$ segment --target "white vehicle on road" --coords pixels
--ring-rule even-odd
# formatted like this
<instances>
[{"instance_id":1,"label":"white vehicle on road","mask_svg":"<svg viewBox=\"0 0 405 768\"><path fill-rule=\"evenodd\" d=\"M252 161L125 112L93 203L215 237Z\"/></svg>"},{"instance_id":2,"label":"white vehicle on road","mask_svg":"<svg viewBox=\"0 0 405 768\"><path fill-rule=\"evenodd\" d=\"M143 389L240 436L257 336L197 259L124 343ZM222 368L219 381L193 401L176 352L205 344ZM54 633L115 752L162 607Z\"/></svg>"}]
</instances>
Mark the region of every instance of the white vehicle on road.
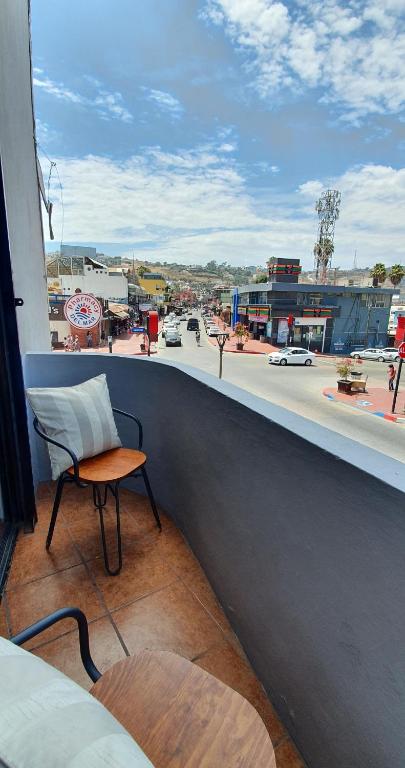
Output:
<instances>
[{"instance_id":1,"label":"white vehicle on road","mask_svg":"<svg viewBox=\"0 0 405 768\"><path fill-rule=\"evenodd\" d=\"M221 330L216 324L212 324L214 325L209 325L207 328L207 332L208 336L215 336L223 332Z\"/></svg>"},{"instance_id":2,"label":"white vehicle on road","mask_svg":"<svg viewBox=\"0 0 405 768\"><path fill-rule=\"evenodd\" d=\"M171 326L166 329L165 334L165 343L166 347L171 346L182 346L181 335L177 328Z\"/></svg>"},{"instance_id":3,"label":"white vehicle on road","mask_svg":"<svg viewBox=\"0 0 405 768\"><path fill-rule=\"evenodd\" d=\"M268 354L268 360L269 364L290 365L303 365L310 366L316 357L314 353L302 348L294 347L287 347L275 352Z\"/></svg>"},{"instance_id":4,"label":"white vehicle on road","mask_svg":"<svg viewBox=\"0 0 405 768\"><path fill-rule=\"evenodd\" d=\"M367 348L363 350L357 350L351 353L350 356L355 359L366 359L375 360L381 362L386 362L399 361L400 358L396 349L390 348L385 348L381 349L375 348Z\"/></svg>"}]
</instances>

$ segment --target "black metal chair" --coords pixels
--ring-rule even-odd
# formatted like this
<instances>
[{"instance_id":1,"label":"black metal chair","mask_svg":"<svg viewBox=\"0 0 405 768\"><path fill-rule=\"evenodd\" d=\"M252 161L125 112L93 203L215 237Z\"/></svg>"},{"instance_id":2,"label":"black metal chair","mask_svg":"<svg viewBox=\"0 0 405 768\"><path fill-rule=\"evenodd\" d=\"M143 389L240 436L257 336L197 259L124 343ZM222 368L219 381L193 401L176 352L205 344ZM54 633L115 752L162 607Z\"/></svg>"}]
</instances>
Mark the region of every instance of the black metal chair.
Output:
<instances>
[{"instance_id":1,"label":"black metal chair","mask_svg":"<svg viewBox=\"0 0 405 768\"><path fill-rule=\"evenodd\" d=\"M141 422L136 417L117 408L112 408L113 412L131 419L138 425L138 449L116 448L80 461L70 449L47 435L41 430L39 421L36 416L33 423L36 433L44 440L64 450L71 456L72 466L61 474L58 479L52 514L46 542L46 549L50 548L63 490L65 483L75 483L80 489L92 485L93 503L99 513L101 537L106 571L111 575L117 575L122 567L122 549L120 523L119 485L122 480L130 478L142 477L159 531L162 527L145 466L147 455L141 451L143 440L143 430ZM118 562L117 568L111 569L109 561L105 533L103 512L107 501L108 490L115 499L116 527Z\"/></svg>"}]
</instances>

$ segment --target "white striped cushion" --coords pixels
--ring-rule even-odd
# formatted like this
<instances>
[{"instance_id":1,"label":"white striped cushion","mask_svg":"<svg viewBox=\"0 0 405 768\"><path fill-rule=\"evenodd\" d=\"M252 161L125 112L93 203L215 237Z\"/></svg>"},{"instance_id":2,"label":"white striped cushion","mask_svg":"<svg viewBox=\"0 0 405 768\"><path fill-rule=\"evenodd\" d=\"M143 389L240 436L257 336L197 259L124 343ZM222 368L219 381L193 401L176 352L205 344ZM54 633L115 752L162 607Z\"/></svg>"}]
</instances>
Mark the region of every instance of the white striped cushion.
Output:
<instances>
[{"instance_id":1,"label":"white striped cushion","mask_svg":"<svg viewBox=\"0 0 405 768\"><path fill-rule=\"evenodd\" d=\"M90 694L47 663L0 637L0 759L10 768L153 768L152 764L135 741L113 716Z\"/></svg>"},{"instance_id":2,"label":"white striped cushion","mask_svg":"<svg viewBox=\"0 0 405 768\"><path fill-rule=\"evenodd\" d=\"M52 388L27 388L27 396L31 406L44 432L50 437L70 448L79 460L91 457L110 449L121 446L113 415L105 373L76 386ZM72 464L69 454L56 446L48 443L49 452L52 469L52 477L55 481L62 472L69 468Z\"/></svg>"}]
</instances>

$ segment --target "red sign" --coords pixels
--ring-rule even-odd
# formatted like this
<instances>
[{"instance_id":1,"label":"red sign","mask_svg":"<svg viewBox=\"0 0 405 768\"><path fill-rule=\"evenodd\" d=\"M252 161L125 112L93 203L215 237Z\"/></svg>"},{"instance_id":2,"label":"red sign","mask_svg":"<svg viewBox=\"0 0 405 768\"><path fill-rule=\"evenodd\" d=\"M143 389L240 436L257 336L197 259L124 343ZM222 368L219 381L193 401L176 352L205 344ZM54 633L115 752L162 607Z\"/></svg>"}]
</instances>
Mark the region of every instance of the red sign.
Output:
<instances>
[{"instance_id":1,"label":"red sign","mask_svg":"<svg viewBox=\"0 0 405 768\"><path fill-rule=\"evenodd\" d=\"M398 353L401 358L404 359L405 359L405 342L402 342L399 347L398 349Z\"/></svg>"},{"instance_id":2,"label":"red sign","mask_svg":"<svg viewBox=\"0 0 405 768\"><path fill-rule=\"evenodd\" d=\"M158 341L158 315L157 311L149 310L147 318L147 325L149 338L151 342Z\"/></svg>"}]
</instances>

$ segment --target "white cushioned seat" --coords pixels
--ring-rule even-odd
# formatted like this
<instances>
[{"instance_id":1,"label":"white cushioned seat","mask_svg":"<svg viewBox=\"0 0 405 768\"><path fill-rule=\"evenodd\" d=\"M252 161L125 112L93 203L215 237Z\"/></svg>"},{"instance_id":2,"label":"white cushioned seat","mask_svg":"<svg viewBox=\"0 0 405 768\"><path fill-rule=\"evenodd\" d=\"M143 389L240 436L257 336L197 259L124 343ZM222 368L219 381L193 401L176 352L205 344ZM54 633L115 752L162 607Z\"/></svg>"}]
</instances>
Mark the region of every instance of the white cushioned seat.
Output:
<instances>
[{"instance_id":1,"label":"white cushioned seat","mask_svg":"<svg viewBox=\"0 0 405 768\"><path fill-rule=\"evenodd\" d=\"M0 636L0 761L10 768L153 768L152 764L135 741L102 704L78 685L47 663Z\"/></svg>"},{"instance_id":2,"label":"white cushioned seat","mask_svg":"<svg viewBox=\"0 0 405 768\"><path fill-rule=\"evenodd\" d=\"M69 448L81 461L122 445L116 428L105 374L101 374L76 386L49 388L30 388L26 390L29 402L42 428L46 435ZM57 480L61 473L72 465L72 460L67 452L47 442L52 468L52 479Z\"/></svg>"}]
</instances>

